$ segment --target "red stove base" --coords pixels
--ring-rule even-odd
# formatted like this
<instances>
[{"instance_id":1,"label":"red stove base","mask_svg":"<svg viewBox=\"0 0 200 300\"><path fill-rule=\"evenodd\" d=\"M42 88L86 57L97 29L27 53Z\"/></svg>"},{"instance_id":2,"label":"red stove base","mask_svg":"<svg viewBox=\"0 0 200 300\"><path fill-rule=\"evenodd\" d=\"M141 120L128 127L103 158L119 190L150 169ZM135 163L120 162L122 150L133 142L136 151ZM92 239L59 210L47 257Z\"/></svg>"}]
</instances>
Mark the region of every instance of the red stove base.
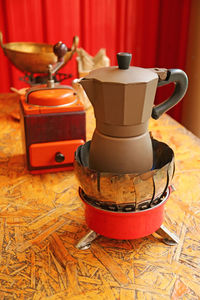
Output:
<instances>
[{"instance_id":1,"label":"red stove base","mask_svg":"<svg viewBox=\"0 0 200 300\"><path fill-rule=\"evenodd\" d=\"M97 208L87 203L84 197L84 193L80 187L79 192L80 196L83 201L85 205L85 210L86 222L91 230L76 244L76 248L80 250L84 250L90 248L92 241L96 239L100 235L115 239L134 239L139 238L155 233L162 238L161 241L170 246L176 245L179 241L179 238L175 234L171 232L162 224L164 216L164 206L170 194L174 189L171 185L167 191L166 195L160 204L149 209L143 211L131 212L127 213L106 211L102 209Z\"/></svg>"},{"instance_id":2,"label":"red stove base","mask_svg":"<svg viewBox=\"0 0 200 300\"><path fill-rule=\"evenodd\" d=\"M164 216L164 206L170 194L170 188L168 188L167 192L163 200L160 204L148 209L140 211L126 212L115 212L102 209L91 205L84 199L84 195L83 191L79 188L79 193L81 198L85 205L85 217L87 225L91 229L95 232L106 237L114 239L135 239L144 237L149 235L153 233L159 229L163 222Z\"/></svg>"}]
</instances>

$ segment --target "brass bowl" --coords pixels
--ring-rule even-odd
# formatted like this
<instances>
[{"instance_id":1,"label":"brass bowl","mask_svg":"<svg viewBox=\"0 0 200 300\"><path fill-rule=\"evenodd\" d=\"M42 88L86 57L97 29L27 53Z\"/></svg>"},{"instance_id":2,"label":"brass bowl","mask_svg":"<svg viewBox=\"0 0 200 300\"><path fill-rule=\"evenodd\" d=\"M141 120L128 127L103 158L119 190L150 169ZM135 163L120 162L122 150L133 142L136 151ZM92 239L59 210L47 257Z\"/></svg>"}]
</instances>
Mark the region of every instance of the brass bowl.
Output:
<instances>
[{"instance_id":1,"label":"brass bowl","mask_svg":"<svg viewBox=\"0 0 200 300\"><path fill-rule=\"evenodd\" d=\"M87 197L95 203L100 204L105 204L110 205L114 204L120 206L133 205L137 208L143 204L148 205L156 201L167 189L170 185L174 174L175 163L174 165L174 154L172 149L166 144L153 139L152 139L154 158L154 169L148 172L141 174L115 174L102 172L98 172L89 168L89 157L90 141L78 148L75 153L74 170L80 185Z\"/></svg>"},{"instance_id":2,"label":"brass bowl","mask_svg":"<svg viewBox=\"0 0 200 300\"><path fill-rule=\"evenodd\" d=\"M54 64L57 62L57 58L53 51L53 45L41 43L23 42L15 42L3 44L3 36L0 31L0 44L5 54L15 67L25 73L47 73L47 66L50 64ZM64 58L64 64L60 67L63 67L72 57L79 43L79 39L76 35L73 39L73 43L71 48L69 48Z\"/></svg>"}]
</instances>

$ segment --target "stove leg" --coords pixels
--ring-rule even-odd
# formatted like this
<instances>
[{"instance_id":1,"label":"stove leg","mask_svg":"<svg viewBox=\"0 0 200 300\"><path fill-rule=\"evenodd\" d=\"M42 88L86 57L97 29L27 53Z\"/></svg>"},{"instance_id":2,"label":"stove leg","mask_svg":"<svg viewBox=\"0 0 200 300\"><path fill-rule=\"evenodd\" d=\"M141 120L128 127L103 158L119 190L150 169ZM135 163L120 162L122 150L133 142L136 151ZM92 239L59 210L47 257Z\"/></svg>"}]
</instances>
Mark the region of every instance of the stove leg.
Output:
<instances>
[{"instance_id":1,"label":"stove leg","mask_svg":"<svg viewBox=\"0 0 200 300\"><path fill-rule=\"evenodd\" d=\"M162 237L163 238L162 241L163 242L168 245L172 246L177 244L178 242L179 244L179 239L175 234L171 232L163 225L161 225L161 227L154 233L156 233Z\"/></svg>"},{"instance_id":2,"label":"stove leg","mask_svg":"<svg viewBox=\"0 0 200 300\"><path fill-rule=\"evenodd\" d=\"M96 239L98 235L97 233L92 230L91 230L82 238L81 239L76 245L76 248L80 250L85 250L90 248L92 241Z\"/></svg>"}]
</instances>

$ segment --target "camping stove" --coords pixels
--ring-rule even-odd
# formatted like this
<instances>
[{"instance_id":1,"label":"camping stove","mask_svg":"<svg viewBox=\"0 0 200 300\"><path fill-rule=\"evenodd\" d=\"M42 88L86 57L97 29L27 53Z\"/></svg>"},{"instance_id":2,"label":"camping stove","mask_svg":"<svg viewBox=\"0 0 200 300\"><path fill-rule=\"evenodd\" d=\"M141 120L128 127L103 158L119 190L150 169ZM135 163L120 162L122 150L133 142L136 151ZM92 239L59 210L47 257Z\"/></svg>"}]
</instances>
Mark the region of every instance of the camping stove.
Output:
<instances>
[{"instance_id":1,"label":"camping stove","mask_svg":"<svg viewBox=\"0 0 200 300\"><path fill-rule=\"evenodd\" d=\"M80 184L79 191L79 195L85 206L85 217L87 225L91 230L80 240L76 246L79 249L85 249L89 248L92 241L99 235L114 239L134 239L141 238L156 233L162 237L162 241L168 245L173 245L179 242L178 237L172 233L162 224L164 219L164 207L170 195L174 188L171 183L174 173L175 166L173 150L167 145L152 138L154 167L151 171L141 174L115 174L102 172L98 172L89 168L89 162L90 141L78 148L75 155L75 172Z\"/></svg>"}]
</instances>

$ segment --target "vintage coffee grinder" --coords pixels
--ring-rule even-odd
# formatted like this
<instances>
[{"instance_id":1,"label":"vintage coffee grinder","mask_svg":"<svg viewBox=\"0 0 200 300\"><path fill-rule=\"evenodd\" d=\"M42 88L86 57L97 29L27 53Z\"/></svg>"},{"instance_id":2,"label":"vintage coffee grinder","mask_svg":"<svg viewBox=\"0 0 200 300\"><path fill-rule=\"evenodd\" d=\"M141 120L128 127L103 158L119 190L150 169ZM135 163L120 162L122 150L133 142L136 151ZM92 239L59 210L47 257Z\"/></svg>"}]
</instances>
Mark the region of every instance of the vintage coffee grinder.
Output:
<instances>
[{"instance_id":1,"label":"vintage coffee grinder","mask_svg":"<svg viewBox=\"0 0 200 300\"><path fill-rule=\"evenodd\" d=\"M57 64L48 66L48 81L47 85L39 86L27 90L26 94L22 96L20 101L21 111L22 130L28 170L33 174L67 170L73 169L74 153L77 147L85 142L86 129L85 126L85 114L84 107L73 88L69 86L54 84L53 74L64 64L64 57L67 51L67 47L61 41L54 46L54 52L58 59Z\"/></svg>"},{"instance_id":2,"label":"vintage coffee grinder","mask_svg":"<svg viewBox=\"0 0 200 300\"><path fill-rule=\"evenodd\" d=\"M90 243L98 234L115 239L133 239L143 237L156 232L162 235L168 244L176 243L179 239L162 225L164 205L172 190L171 183L174 173L174 154L172 149L167 145L152 138L148 130L148 125L151 115L155 120L180 101L186 92L188 80L186 74L180 69L146 69L130 66L131 54L127 53L117 53L118 66L96 69L80 81L93 106L96 119L96 128L93 135L92 140L81 146L77 149L75 157L75 172L80 184L79 193L85 205L85 212L86 222L91 230L76 246L81 249L88 247ZM171 98L154 107L154 100L157 87L171 83L175 82L175 88Z\"/></svg>"}]
</instances>

